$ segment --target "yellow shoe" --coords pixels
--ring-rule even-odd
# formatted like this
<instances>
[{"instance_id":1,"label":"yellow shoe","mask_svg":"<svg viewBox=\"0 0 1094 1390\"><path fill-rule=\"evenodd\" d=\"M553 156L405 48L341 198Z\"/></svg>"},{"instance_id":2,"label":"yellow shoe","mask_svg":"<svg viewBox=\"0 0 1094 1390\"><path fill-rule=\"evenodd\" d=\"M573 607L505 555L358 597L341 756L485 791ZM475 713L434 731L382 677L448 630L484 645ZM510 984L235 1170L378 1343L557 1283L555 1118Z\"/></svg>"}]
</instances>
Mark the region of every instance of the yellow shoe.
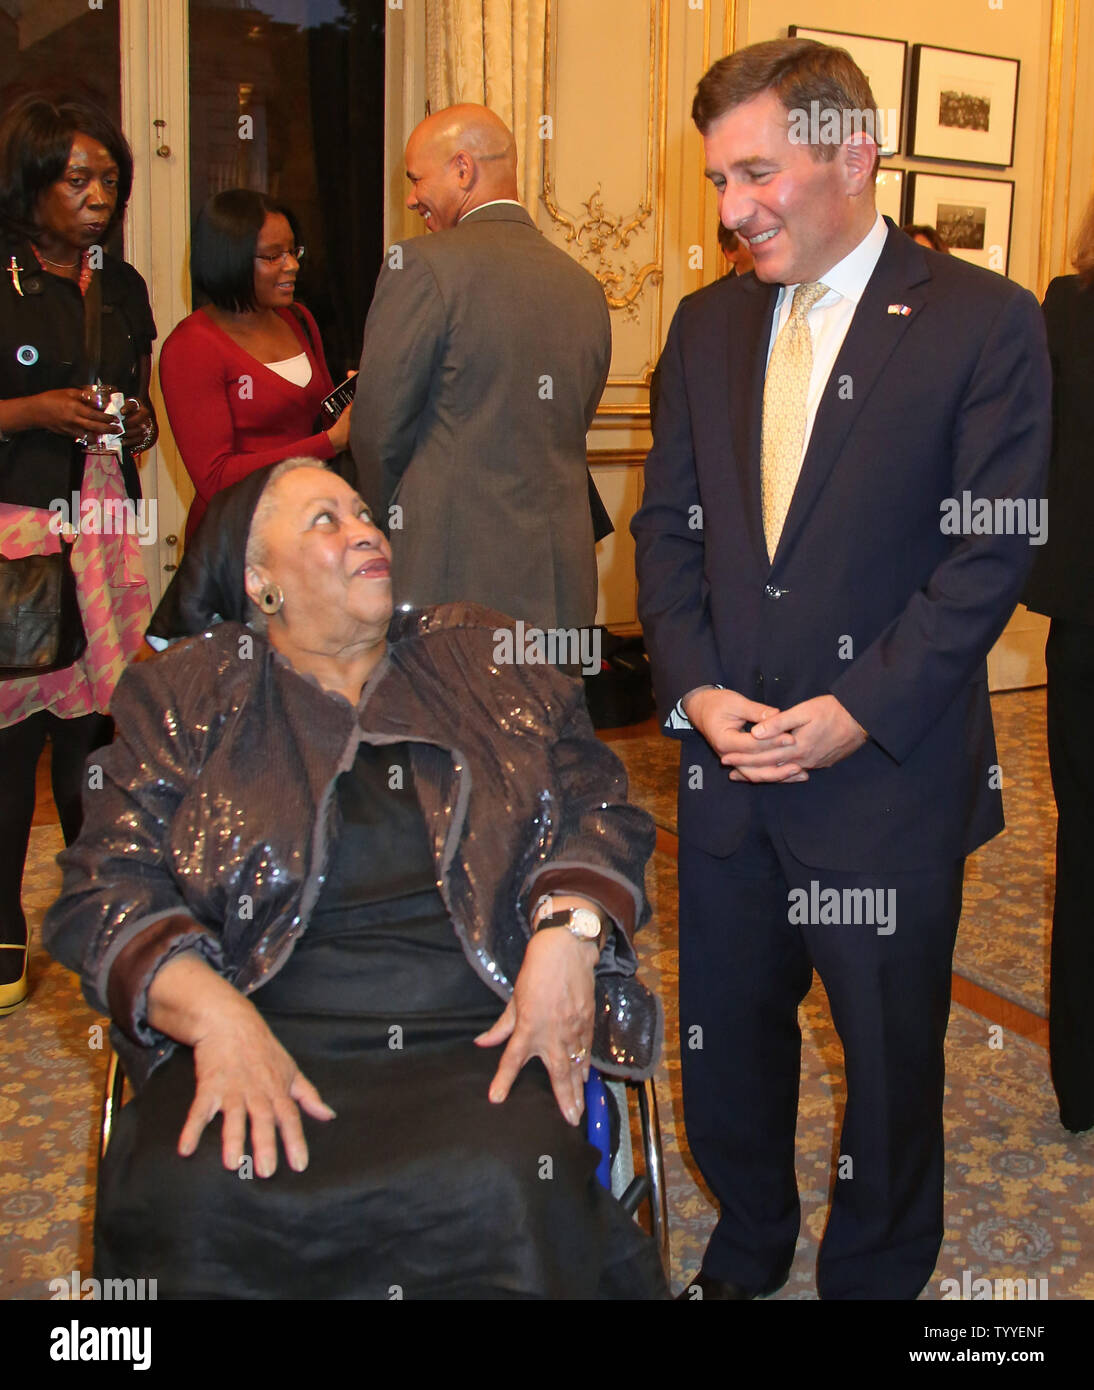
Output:
<instances>
[{"instance_id":1,"label":"yellow shoe","mask_svg":"<svg viewBox=\"0 0 1094 1390\"><path fill-rule=\"evenodd\" d=\"M11 983L0 985L0 1016L11 1013L25 1002L28 993L27 980L27 959L28 951L26 946L5 944L0 943L0 951L19 951L23 952L22 972L18 979Z\"/></svg>"}]
</instances>

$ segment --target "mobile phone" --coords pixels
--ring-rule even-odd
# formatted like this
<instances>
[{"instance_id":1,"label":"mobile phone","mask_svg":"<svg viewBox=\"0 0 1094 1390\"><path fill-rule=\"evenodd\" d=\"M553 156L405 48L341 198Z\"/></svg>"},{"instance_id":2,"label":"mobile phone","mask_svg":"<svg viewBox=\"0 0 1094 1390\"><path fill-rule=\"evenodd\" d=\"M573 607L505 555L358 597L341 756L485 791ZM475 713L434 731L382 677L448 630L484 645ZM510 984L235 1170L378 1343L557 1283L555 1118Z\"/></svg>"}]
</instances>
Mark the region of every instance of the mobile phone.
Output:
<instances>
[{"instance_id":1,"label":"mobile phone","mask_svg":"<svg viewBox=\"0 0 1094 1390\"><path fill-rule=\"evenodd\" d=\"M321 410L324 417L332 424L336 421L353 399L357 381L357 373L348 378L325 398L321 404Z\"/></svg>"}]
</instances>

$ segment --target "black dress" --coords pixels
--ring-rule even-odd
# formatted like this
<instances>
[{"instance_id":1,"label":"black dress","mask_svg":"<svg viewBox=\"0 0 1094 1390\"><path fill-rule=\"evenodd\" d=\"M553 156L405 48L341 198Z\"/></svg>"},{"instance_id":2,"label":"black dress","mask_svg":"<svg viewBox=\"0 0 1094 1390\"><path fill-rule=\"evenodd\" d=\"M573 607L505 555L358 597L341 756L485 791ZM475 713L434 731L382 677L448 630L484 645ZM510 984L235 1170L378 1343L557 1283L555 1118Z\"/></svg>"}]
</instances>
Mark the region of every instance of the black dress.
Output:
<instances>
[{"instance_id":1,"label":"black dress","mask_svg":"<svg viewBox=\"0 0 1094 1390\"><path fill-rule=\"evenodd\" d=\"M471 1040L495 1022L504 1004L470 967L439 897L422 817L410 781L405 746L363 746L353 768L337 784L343 826L331 871L306 932L281 971L251 997L270 1027L338 1116L327 1124L302 1116L311 1158L304 1174L292 1173L282 1157L272 1179L241 1178L221 1166L219 1123L208 1127L194 1156L184 1160L174 1151L194 1092L192 1053L180 1047L120 1115L101 1172L96 1228L96 1273L100 1278L156 1277L158 1298L664 1298L665 1286L653 1244L595 1180L596 1153L560 1115L541 1062L528 1063L503 1105L491 1105L486 1095L501 1049L478 1049Z\"/></svg>"},{"instance_id":2,"label":"black dress","mask_svg":"<svg viewBox=\"0 0 1094 1390\"><path fill-rule=\"evenodd\" d=\"M1073 274L1052 280L1044 301L1048 345L1053 369L1053 443L1047 490L1048 541L1038 548L1023 603L1052 619L1045 652L1047 672L1047 739L1052 784L1058 812L1050 975L1049 1060L1063 1127L1078 1133L1094 1127L1094 924L1091 919L1087 875L1094 830L1094 738L1089 717L1094 691L1094 551L1088 537L1094 510L1094 287Z\"/></svg>"}]
</instances>

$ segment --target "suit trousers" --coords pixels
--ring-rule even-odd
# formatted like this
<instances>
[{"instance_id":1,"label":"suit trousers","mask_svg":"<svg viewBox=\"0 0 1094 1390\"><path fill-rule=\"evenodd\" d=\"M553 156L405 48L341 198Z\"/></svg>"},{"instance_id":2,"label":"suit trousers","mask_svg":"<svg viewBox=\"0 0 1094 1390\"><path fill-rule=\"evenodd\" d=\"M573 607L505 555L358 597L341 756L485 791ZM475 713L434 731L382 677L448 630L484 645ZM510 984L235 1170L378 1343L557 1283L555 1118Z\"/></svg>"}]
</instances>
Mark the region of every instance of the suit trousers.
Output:
<instances>
[{"instance_id":1,"label":"suit trousers","mask_svg":"<svg viewBox=\"0 0 1094 1390\"><path fill-rule=\"evenodd\" d=\"M1094 732L1090 717L1094 702L1094 626L1053 618L1046 648L1048 745L1052 782L1057 808L1056 876L1051 953L1050 1015L1050 1064L1063 1126L1076 1132L1094 1127L1094 930L1086 879L1094 833Z\"/></svg>"},{"instance_id":2,"label":"suit trousers","mask_svg":"<svg viewBox=\"0 0 1094 1390\"><path fill-rule=\"evenodd\" d=\"M780 1286L792 1262L801 1219L794 1155L802 1047L797 1010L818 970L844 1050L847 1095L829 1215L816 1268L821 1298L915 1298L932 1274L943 1235L944 1139L943 1135L944 1041L949 1015L952 955L961 908L963 858L909 873L870 875L807 867L791 854L777 826L777 798L794 790L773 785L742 788L753 810L746 838L734 854L720 859L680 842L680 1023L685 1121L690 1150L719 1204L720 1216L703 1259L704 1274L764 1293Z\"/></svg>"}]
</instances>

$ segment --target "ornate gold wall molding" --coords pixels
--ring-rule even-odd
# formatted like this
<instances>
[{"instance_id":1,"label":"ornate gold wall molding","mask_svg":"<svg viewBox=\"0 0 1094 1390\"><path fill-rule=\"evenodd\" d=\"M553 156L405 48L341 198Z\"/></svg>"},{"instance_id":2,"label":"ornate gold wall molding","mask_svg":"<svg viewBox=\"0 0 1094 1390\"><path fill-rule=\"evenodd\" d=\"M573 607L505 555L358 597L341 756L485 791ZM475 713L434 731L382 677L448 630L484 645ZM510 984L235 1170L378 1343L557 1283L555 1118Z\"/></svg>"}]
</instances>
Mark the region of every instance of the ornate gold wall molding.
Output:
<instances>
[{"instance_id":1,"label":"ornate gold wall molding","mask_svg":"<svg viewBox=\"0 0 1094 1390\"><path fill-rule=\"evenodd\" d=\"M603 286L609 307L637 319L637 302L647 284L658 284L663 274L666 128L667 124L668 0L649 0L649 93L646 128L645 188L637 208L623 214L605 208L599 185L580 204L585 213L567 212L558 201L551 139L544 141L541 199L552 220L565 231L566 240ZM547 0L544 69L544 110L554 119L554 69L557 56L557 0ZM655 241L652 258L641 266L632 258L626 260L617 253L626 251L637 233L645 229L656 208Z\"/></svg>"},{"instance_id":2,"label":"ornate gold wall molding","mask_svg":"<svg viewBox=\"0 0 1094 1390\"><path fill-rule=\"evenodd\" d=\"M1064 35L1064 24L1067 0L1052 0L1050 25L1048 82L1046 98L1046 115L1041 217L1037 278L1039 293L1042 297L1051 276L1058 159L1059 121Z\"/></svg>"},{"instance_id":3,"label":"ornate gold wall molding","mask_svg":"<svg viewBox=\"0 0 1094 1390\"><path fill-rule=\"evenodd\" d=\"M1070 252L1072 240L1092 189L1081 172L1094 145L1090 103L1086 95L1094 72L1091 56L1094 33L1094 7L1089 0L1053 0L1047 37L1048 51L1040 225L1038 246L1036 288L1042 296L1050 280L1071 270Z\"/></svg>"},{"instance_id":4,"label":"ornate gold wall molding","mask_svg":"<svg viewBox=\"0 0 1094 1390\"><path fill-rule=\"evenodd\" d=\"M1065 191L1063 217L1063 224L1066 230L1070 223L1071 192L1075 127L1075 112L1079 37L1080 29L1080 11L1079 0L1073 0L1073 15L1069 85L1067 139L1066 163L1064 179Z\"/></svg>"},{"instance_id":5,"label":"ornate gold wall molding","mask_svg":"<svg viewBox=\"0 0 1094 1390\"><path fill-rule=\"evenodd\" d=\"M628 247L635 233L644 228L653 211L652 201L645 202L629 217L610 214L604 206L599 185L582 204L587 213L580 221L567 217L550 198L550 174L544 174L544 203L553 219L565 228L567 243L577 247L578 259L583 260L604 288L607 301L611 308L624 310L637 319L636 301L648 279L656 283L662 273L660 263L651 262L640 268L631 260L629 272L620 269L612 252ZM630 285L625 284L629 273Z\"/></svg>"}]
</instances>

